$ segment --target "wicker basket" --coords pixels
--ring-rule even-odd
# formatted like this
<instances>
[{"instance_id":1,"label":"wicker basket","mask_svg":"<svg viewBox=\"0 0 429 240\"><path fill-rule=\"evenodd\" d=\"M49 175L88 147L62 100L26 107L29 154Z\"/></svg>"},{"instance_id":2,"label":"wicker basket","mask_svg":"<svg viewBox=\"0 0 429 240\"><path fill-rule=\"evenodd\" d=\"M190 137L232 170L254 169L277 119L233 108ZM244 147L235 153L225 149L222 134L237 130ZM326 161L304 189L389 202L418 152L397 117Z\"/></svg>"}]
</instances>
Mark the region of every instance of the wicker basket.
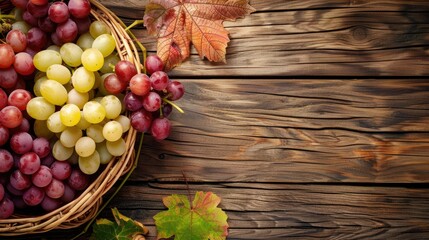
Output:
<instances>
[{"instance_id":1,"label":"wicker basket","mask_svg":"<svg viewBox=\"0 0 429 240\"><path fill-rule=\"evenodd\" d=\"M46 232L55 229L68 229L77 227L89 221L95 217L102 203L102 197L115 183L120 177L131 170L132 166L136 163L134 148L137 132L131 127L125 139L127 148L125 154L110 161L103 171L78 198L56 210L40 216L30 216L14 215L7 219L0 219L0 236L16 236L20 235ZM116 49L121 59L130 61L135 64L139 73L141 68L141 63L138 50L135 45L133 40L127 33L121 20L113 13L96 0L90 0L92 7L91 16L95 19L105 22L111 28L113 37L116 39Z\"/></svg>"}]
</instances>

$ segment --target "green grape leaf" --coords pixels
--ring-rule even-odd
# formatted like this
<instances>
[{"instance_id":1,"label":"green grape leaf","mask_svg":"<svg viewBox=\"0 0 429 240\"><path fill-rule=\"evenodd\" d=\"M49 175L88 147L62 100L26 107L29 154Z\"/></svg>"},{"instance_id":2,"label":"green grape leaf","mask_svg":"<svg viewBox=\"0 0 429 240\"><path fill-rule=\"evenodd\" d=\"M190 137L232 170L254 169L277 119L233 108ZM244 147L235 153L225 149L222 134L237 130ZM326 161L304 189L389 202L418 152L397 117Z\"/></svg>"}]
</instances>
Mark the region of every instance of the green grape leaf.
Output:
<instances>
[{"instance_id":1,"label":"green grape leaf","mask_svg":"<svg viewBox=\"0 0 429 240\"><path fill-rule=\"evenodd\" d=\"M140 234L147 234L147 229L141 223L131 219L119 213L119 211L115 208L111 209L115 219L115 223L105 218L97 219L95 224L93 226L93 232L90 239L93 240L128 240Z\"/></svg>"},{"instance_id":2,"label":"green grape leaf","mask_svg":"<svg viewBox=\"0 0 429 240\"><path fill-rule=\"evenodd\" d=\"M228 234L227 214L221 209L217 207L221 200L218 196L211 192L197 192L191 205L188 199L185 195L176 195L176 194L163 198L163 203L169 209L155 215L154 218L157 230L157 239L174 237L175 240L187 240L191 239L196 240L224 240Z\"/></svg>"}]
</instances>

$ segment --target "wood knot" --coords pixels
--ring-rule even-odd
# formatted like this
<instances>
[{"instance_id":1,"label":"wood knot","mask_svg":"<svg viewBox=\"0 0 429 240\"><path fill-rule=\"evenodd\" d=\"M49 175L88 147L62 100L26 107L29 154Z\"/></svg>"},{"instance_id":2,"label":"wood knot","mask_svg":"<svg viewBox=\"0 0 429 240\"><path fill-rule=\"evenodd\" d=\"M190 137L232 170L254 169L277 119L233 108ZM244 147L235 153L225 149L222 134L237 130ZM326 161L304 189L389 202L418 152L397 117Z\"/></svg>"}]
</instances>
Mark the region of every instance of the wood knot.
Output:
<instances>
[{"instance_id":1,"label":"wood knot","mask_svg":"<svg viewBox=\"0 0 429 240\"><path fill-rule=\"evenodd\" d=\"M366 27L362 26L357 26L353 28L352 29L352 35L355 40L360 41L361 41L367 38L368 34L368 31Z\"/></svg>"}]
</instances>

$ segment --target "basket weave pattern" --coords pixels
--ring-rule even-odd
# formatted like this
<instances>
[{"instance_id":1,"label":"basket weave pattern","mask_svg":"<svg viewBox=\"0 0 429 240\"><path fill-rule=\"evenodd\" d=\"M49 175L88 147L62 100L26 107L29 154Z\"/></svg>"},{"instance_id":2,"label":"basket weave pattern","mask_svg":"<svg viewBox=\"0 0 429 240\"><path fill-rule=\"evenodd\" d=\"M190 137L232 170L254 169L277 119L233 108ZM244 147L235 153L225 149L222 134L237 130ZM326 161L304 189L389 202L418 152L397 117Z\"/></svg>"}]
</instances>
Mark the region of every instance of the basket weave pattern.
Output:
<instances>
[{"instance_id":1,"label":"basket weave pattern","mask_svg":"<svg viewBox=\"0 0 429 240\"><path fill-rule=\"evenodd\" d=\"M131 127L125 139L127 150L121 157L117 157L110 161L100 175L89 185L87 189L83 192L74 200L58 209L40 216L32 216L14 215L7 219L0 219L0 236L14 236L35 233L46 232L55 229L68 229L77 227L87 222L95 217L102 203L102 197L115 183L120 177L129 171L136 160L135 155L134 148L137 132ZM110 27L112 34L116 41L116 49L121 60L127 60L133 63L140 74L141 64L139 56L139 52L133 41L127 33L121 20L113 13L96 0L90 0L92 5L91 16L95 19L104 22Z\"/></svg>"}]
</instances>

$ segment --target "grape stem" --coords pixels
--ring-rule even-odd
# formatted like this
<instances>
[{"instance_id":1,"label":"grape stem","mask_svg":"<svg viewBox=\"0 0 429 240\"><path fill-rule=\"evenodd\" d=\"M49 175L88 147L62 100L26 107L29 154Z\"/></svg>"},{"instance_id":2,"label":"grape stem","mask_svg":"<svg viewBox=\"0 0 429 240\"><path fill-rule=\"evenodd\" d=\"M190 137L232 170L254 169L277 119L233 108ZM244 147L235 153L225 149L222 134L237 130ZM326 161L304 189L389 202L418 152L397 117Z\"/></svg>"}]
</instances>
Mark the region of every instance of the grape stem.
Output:
<instances>
[{"instance_id":1,"label":"grape stem","mask_svg":"<svg viewBox=\"0 0 429 240\"><path fill-rule=\"evenodd\" d=\"M2 19L13 19L14 21L15 17L16 16L9 14L0 14L0 18L3 22L4 20Z\"/></svg>"},{"instance_id":2,"label":"grape stem","mask_svg":"<svg viewBox=\"0 0 429 240\"><path fill-rule=\"evenodd\" d=\"M100 208L94 217L88 223L81 233L80 233L71 239L74 240L86 233L98 216L106 207L115 196L121 189L128 179L135 169L136 169L140 155L143 143L144 135L142 132L141 135L135 161L129 172L128 172L122 180L119 185L112 194L107 200Z\"/></svg>"},{"instance_id":3,"label":"grape stem","mask_svg":"<svg viewBox=\"0 0 429 240\"><path fill-rule=\"evenodd\" d=\"M181 113L184 113L184 110L182 109L177 105L171 101L166 98L163 98L163 102L164 101L169 104L170 104L175 108Z\"/></svg>"}]
</instances>

